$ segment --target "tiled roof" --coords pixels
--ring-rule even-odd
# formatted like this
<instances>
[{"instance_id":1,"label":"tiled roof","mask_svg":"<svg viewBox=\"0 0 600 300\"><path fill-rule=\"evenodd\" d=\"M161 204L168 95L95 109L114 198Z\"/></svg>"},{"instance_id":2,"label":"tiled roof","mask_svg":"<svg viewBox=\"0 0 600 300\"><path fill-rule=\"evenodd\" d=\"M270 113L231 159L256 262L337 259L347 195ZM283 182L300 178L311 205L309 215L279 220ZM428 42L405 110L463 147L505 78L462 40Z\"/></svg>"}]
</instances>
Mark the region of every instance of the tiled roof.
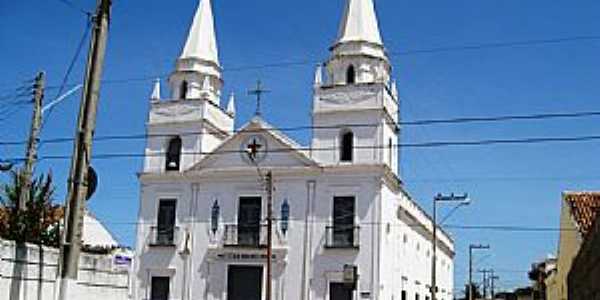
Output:
<instances>
[{"instance_id":1,"label":"tiled roof","mask_svg":"<svg viewBox=\"0 0 600 300\"><path fill-rule=\"evenodd\" d=\"M589 233L592 228L600 210L600 192L565 192L563 195L563 199L570 205L571 213L577 225L580 232L584 237Z\"/></svg>"}]
</instances>

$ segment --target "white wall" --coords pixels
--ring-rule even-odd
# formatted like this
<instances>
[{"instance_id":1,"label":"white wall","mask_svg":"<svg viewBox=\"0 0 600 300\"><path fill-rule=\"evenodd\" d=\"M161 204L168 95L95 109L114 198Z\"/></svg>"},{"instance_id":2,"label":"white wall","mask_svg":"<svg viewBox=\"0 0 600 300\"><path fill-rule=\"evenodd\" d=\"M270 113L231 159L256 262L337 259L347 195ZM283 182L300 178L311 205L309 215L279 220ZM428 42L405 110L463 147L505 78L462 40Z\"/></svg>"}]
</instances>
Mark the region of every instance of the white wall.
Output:
<instances>
[{"instance_id":1,"label":"white wall","mask_svg":"<svg viewBox=\"0 0 600 300\"><path fill-rule=\"evenodd\" d=\"M382 265L390 267L381 270L382 277L383 295L382 299L390 299L393 294L395 299L400 299L399 296L403 290L407 292L408 299L415 299L415 294L419 294L421 300L430 295L429 289L431 285L432 239L431 231L425 227L431 228L431 221L405 194L395 194L384 186L383 193L384 197L382 213ZM452 299L453 283L453 245L443 233L438 230L437 269L437 285L439 289L438 299ZM414 216L417 221L409 219L408 215ZM450 249L443 249L442 244L448 245ZM388 271L393 268L393 272Z\"/></svg>"},{"instance_id":2,"label":"white wall","mask_svg":"<svg viewBox=\"0 0 600 300\"><path fill-rule=\"evenodd\" d=\"M400 192L391 192L382 182L380 168L349 172L336 168L311 174L291 168L286 172L275 168L274 217L279 218L281 204L286 198L291 206L290 229L284 238L279 230L279 222L275 222L275 253L282 256L274 262L274 299L283 300L301 299L304 283L313 299L328 299L328 281L340 281L344 264L358 265L360 278L357 291L371 294L373 299L399 299L403 286L412 300L417 291L424 300L430 283L431 242L427 222L431 222L415 203ZM230 171L206 172L206 176L196 177L192 172L177 178L142 178L142 202L140 207L135 277L135 300L149 297L149 277L154 276L171 276L171 299L226 299L227 285L227 265L232 264L264 265L264 260L235 261L215 257L218 253L237 252L249 253L253 250L224 248L219 244L225 224L235 224L237 220L237 205L240 196L261 196L265 202L265 194L252 168L243 171L234 166ZM325 249L326 227L332 220L333 196L356 196L356 222L360 227L360 249ZM176 248L148 247L149 228L156 222L158 201L165 198L177 198L177 224L180 234ZM451 299L447 294L452 291L452 254L439 249L438 286L446 292L438 299ZM219 232L214 236L210 231L211 207L216 199L220 204ZM410 224L397 216L399 206L416 218ZM189 257L184 252L185 232L189 232L191 241ZM452 242L440 232L440 243L446 243L452 249ZM263 203L263 218L266 214L266 203ZM257 249L252 253L263 253L265 249ZM267 165L279 165L266 161ZM406 234L407 242L402 239Z\"/></svg>"},{"instance_id":3,"label":"white wall","mask_svg":"<svg viewBox=\"0 0 600 300\"><path fill-rule=\"evenodd\" d=\"M59 254L57 249L42 247L40 253L40 247L33 245L27 245L25 253L16 254L15 242L0 240L0 299L21 300L53 300L56 286L57 263L59 259ZM80 260L79 277L74 290L72 299L99 300L122 300L129 299L129 275L128 268L117 266L112 255L97 255L83 254Z\"/></svg>"}]
</instances>

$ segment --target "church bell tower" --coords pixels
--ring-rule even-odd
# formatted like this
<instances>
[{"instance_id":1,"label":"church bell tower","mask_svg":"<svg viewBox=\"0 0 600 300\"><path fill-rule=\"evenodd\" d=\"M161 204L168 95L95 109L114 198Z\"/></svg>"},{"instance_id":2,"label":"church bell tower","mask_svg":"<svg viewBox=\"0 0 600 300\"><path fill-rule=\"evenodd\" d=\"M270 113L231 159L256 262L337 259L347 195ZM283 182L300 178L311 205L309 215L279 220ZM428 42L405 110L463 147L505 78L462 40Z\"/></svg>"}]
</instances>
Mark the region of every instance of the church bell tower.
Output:
<instances>
[{"instance_id":1,"label":"church bell tower","mask_svg":"<svg viewBox=\"0 0 600 300\"><path fill-rule=\"evenodd\" d=\"M213 150L233 132L235 108L233 95L230 99L226 109L221 106L221 93L223 85L222 72L219 59L211 0L201 0L193 20L188 37L180 57L177 59L175 69L168 79L170 94L169 99L161 99L160 81L156 81L151 98L151 106L147 126L148 133L144 169L145 173L182 172L190 168L209 152Z\"/></svg>"},{"instance_id":2,"label":"church bell tower","mask_svg":"<svg viewBox=\"0 0 600 300\"><path fill-rule=\"evenodd\" d=\"M373 0L347 0L337 39L330 49L331 54L324 66L318 66L315 76L313 108L313 122L314 128L312 146L314 159L325 165L375 164L387 166L398 176L398 140L399 136L398 117L398 95L395 84L391 79L391 66L384 47L380 33Z\"/></svg>"}]
</instances>

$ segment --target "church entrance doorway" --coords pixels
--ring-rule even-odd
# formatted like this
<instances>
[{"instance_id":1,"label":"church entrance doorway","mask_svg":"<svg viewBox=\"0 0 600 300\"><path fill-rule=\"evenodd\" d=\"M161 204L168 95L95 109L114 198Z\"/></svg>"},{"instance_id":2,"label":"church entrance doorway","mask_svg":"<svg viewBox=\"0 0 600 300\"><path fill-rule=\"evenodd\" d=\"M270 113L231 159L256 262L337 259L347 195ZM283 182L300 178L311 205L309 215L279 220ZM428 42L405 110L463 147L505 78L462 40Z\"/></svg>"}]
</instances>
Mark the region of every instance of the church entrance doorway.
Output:
<instances>
[{"instance_id":1,"label":"church entrance doorway","mask_svg":"<svg viewBox=\"0 0 600 300\"><path fill-rule=\"evenodd\" d=\"M352 288L348 287L348 285L341 283L332 282L330 283L329 294L330 294L329 299L332 300L352 300L353 298L353 292Z\"/></svg>"},{"instance_id":2,"label":"church entrance doorway","mask_svg":"<svg viewBox=\"0 0 600 300\"><path fill-rule=\"evenodd\" d=\"M232 265L228 267L227 296L227 300L262 300L262 286L263 268L260 266L242 266Z\"/></svg>"}]
</instances>

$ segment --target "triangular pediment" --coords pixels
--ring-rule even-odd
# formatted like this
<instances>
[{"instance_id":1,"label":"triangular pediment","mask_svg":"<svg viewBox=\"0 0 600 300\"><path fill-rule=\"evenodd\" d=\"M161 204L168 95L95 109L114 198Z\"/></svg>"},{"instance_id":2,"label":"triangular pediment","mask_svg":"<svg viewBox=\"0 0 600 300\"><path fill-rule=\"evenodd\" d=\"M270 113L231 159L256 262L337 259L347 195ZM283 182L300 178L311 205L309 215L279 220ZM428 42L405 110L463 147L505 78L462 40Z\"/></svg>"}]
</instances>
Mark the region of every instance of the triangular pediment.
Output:
<instances>
[{"instance_id":1,"label":"triangular pediment","mask_svg":"<svg viewBox=\"0 0 600 300\"><path fill-rule=\"evenodd\" d=\"M318 165L315 161L310 158L302 147L285 135L268 124L259 117L255 117L217 148L205 157L187 172L201 171L208 169L237 169L247 167L255 168L257 164L262 167L317 167ZM256 155L254 159L250 158L249 152L254 146L256 149Z\"/></svg>"}]
</instances>

